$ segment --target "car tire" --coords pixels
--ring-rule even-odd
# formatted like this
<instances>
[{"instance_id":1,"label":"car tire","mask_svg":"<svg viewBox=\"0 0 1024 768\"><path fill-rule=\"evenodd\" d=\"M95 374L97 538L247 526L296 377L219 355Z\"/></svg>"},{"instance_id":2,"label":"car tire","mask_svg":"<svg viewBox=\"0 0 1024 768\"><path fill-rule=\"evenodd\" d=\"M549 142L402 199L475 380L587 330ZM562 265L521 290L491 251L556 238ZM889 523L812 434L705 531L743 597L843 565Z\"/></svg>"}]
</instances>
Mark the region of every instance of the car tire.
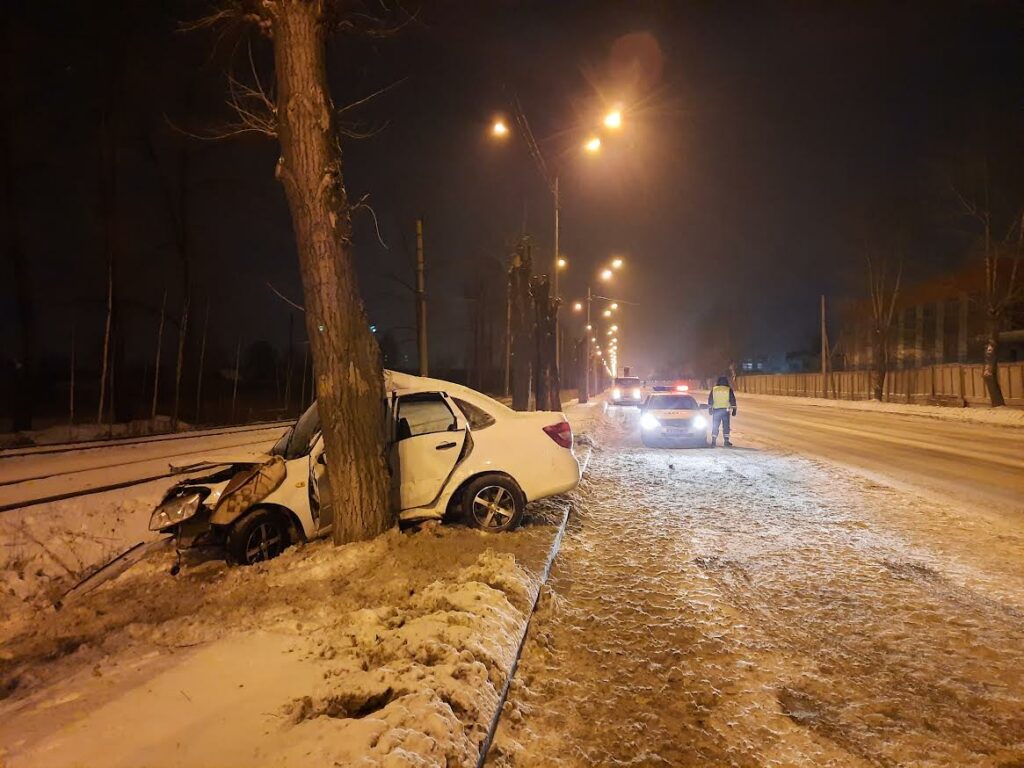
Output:
<instances>
[{"instance_id":1,"label":"car tire","mask_svg":"<svg viewBox=\"0 0 1024 768\"><path fill-rule=\"evenodd\" d=\"M282 553L290 544L289 525L283 514L277 510L266 508L258 508L248 512L233 524L227 536L226 547L229 562L240 565L251 565L255 563L272 559Z\"/></svg>"},{"instance_id":2,"label":"car tire","mask_svg":"<svg viewBox=\"0 0 1024 768\"><path fill-rule=\"evenodd\" d=\"M514 529L520 524L525 512L526 501L523 493L516 483L507 476L495 474L488 474L475 479L466 486L462 495L462 510L466 523L471 527L490 532L502 532Z\"/></svg>"}]
</instances>

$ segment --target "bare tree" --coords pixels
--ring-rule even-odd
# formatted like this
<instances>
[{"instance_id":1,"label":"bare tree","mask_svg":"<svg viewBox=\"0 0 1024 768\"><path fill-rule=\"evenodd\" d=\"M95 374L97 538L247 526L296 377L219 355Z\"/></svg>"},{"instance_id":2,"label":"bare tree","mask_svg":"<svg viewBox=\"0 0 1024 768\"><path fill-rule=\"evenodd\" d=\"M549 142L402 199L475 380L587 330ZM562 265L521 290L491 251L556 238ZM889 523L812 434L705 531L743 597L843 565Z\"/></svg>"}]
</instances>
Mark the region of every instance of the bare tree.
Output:
<instances>
[{"instance_id":1,"label":"bare tree","mask_svg":"<svg viewBox=\"0 0 1024 768\"><path fill-rule=\"evenodd\" d=\"M531 249L528 240L524 237L512 257L509 271L510 315L510 342L512 406L517 411L528 411L531 386L531 365L533 357L533 322L529 286L532 269Z\"/></svg>"},{"instance_id":2,"label":"bare tree","mask_svg":"<svg viewBox=\"0 0 1024 768\"><path fill-rule=\"evenodd\" d=\"M555 336L556 330L556 317L560 300L550 295L551 284L546 275L531 278L530 291L533 299L535 320L534 333L536 349L534 361L534 390L537 410L561 411L560 392L560 383L556 358Z\"/></svg>"},{"instance_id":3,"label":"bare tree","mask_svg":"<svg viewBox=\"0 0 1024 768\"><path fill-rule=\"evenodd\" d=\"M891 332L892 323L901 287L903 261L901 252L897 251L896 262L894 268L886 255L872 255L871 249L867 249L865 258L870 302L870 326L872 341L871 380L871 391L873 399L882 401L884 393L885 381L889 367Z\"/></svg>"},{"instance_id":4,"label":"bare tree","mask_svg":"<svg viewBox=\"0 0 1024 768\"><path fill-rule=\"evenodd\" d=\"M973 248L983 262L984 278L982 297L985 314L985 340L983 358L983 377L992 407L1005 405L998 372L1000 335L1009 313L1024 293L1018 280L1021 259L1024 254L1024 206L1012 208L1001 218L992 202L987 170L987 164L983 164L982 179L977 193L968 193L954 186L953 190L963 213L974 225L975 242ZM1003 217L1003 226L996 221Z\"/></svg>"},{"instance_id":5,"label":"bare tree","mask_svg":"<svg viewBox=\"0 0 1024 768\"><path fill-rule=\"evenodd\" d=\"M385 454L384 383L379 348L370 330L352 260L352 205L344 185L339 110L332 101L327 79L326 42L334 30L374 32L377 23L355 3L326 0L267 0L244 2L227 3L215 18L241 18L253 22L271 38L275 68L275 94L264 90L252 67L255 85L243 87L233 82L232 101L240 120L235 132L253 131L278 137L281 151L275 174L284 187L294 229L304 294L305 319L311 351L326 453L327 471L340 514L333 525L336 544L368 538L388 529L395 521L389 502L389 472Z\"/></svg>"}]
</instances>

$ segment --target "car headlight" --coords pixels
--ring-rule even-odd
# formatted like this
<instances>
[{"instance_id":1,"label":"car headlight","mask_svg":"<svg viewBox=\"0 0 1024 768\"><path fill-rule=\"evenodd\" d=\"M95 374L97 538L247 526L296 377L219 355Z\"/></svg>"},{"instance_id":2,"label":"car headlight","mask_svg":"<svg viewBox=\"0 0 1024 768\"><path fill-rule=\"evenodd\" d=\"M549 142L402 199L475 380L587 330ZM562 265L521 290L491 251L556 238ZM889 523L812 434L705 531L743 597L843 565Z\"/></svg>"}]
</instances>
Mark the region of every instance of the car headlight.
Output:
<instances>
[{"instance_id":1,"label":"car headlight","mask_svg":"<svg viewBox=\"0 0 1024 768\"><path fill-rule=\"evenodd\" d=\"M167 499L159 505L152 515L149 524L149 530L154 531L160 530L179 523L194 516L198 510L202 496L199 492L194 492Z\"/></svg>"},{"instance_id":2,"label":"car headlight","mask_svg":"<svg viewBox=\"0 0 1024 768\"><path fill-rule=\"evenodd\" d=\"M639 388L634 388L632 393L633 399L640 399L641 397L641 389Z\"/></svg>"},{"instance_id":3,"label":"car headlight","mask_svg":"<svg viewBox=\"0 0 1024 768\"><path fill-rule=\"evenodd\" d=\"M650 430L658 428L662 425L656 417L649 413L643 413L640 420L641 428L645 430Z\"/></svg>"},{"instance_id":4,"label":"car headlight","mask_svg":"<svg viewBox=\"0 0 1024 768\"><path fill-rule=\"evenodd\" d=\"M707 427L707 421L704 416L698 415L693 418L692 423L694 429L703 429Z\"/></svg>"},{"instance_id":5,"label":"car headlight","mask_svg":"<svg viewBox=\"0 0 1024 768\"><path fill-rule=\"evenodd\" d=\"M621 399L621 390L617 388L613 389L612 394L613 399Z\"/></svg>"}]
</instances>

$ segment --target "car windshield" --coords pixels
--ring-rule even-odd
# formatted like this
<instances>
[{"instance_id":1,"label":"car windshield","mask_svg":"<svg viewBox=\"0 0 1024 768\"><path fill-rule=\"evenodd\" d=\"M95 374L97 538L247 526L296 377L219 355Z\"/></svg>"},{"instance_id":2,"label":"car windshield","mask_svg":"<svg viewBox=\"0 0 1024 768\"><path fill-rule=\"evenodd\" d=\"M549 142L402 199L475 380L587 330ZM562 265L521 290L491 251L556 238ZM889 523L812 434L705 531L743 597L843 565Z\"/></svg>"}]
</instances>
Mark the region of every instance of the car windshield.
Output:
<instances>
[{"instance_id":1,"label":"car windshield","mask_svg":"<svg viewBox=\"0 0 1024 768\"><path fill-rule=\"evenodd\" d=\"M640 386L641 380L637 377L619 377L615 379L615 385L621 387Z\"/></svg>"},{"instance_id":2,"label":"car windshield","mask_svg":"<svg viewBox=\"0 0 1024 768\"><path fill-rule=\"evenodd\" d=\"M280 438L271 451L271 455L280 456L288 460L298 458L308 454L320 432L320 421L317 404L315 401L288 431Z\"/></svg>"},{"instance_id":3,"label":"car windshield","mask_svg":"<svg viewBox=\"0 0 1024 768\"><path fill-rule=\"evenodd\" d=\"M692 396L686 395L672 395L668 396L657 396L651 397L646 406L647 410L697 410L698 406L697 402Z\"/></svg>"}]
</instances>

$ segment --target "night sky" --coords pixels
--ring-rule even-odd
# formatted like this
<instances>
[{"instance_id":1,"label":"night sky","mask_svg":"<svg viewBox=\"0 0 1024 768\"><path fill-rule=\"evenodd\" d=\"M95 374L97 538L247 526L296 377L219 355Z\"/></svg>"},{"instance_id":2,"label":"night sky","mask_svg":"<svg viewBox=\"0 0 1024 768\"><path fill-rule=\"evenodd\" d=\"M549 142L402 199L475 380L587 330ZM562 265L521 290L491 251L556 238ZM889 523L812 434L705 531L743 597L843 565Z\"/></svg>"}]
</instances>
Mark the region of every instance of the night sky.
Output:
<instances>
[{"instance_id":1,"label":"night sky","mask_svg":"<svg viewBox=\"0 0 1024 768\"><path fill-rule=\"evenodd\" d=\"M501 297L501 262L525 224L542 266L550 262L552 223L550 196L521 140L497 144L486 134L490 120L518 96L550 163L560 170L563 196L562 249L571 263L563 282L566 301L580 297L599 266L614 254L628 261L612 293L639 303L623 316L623 363L645 370L686 360L706 324L732 316L750 354L777 355L813 344L819 293L849 298L863 291L858 241L866 222L899 220L911 276L923 279L955 268L965 257L943 189L942 165L980 134L1019 147L1024 103L1024 16L1018 3L773 3L597 2L549 1L428 3L400 33L383 41L337 37L329 51L335 101L343 105L389 85L389 90L350 115L372 138L344 142L347 189L375 210L384 248L366 211L358 214L356 254L371 323L394 334L411 354L413 223L418 214L426 219L432 355L438 367L462 366L467 347L467 319L481 279L493 281ZM30 260L42 356L65 356L73 316L83 357L101 343L105 277L98 203L100 117L109 108L117 144L117 267L131 356L149 349L164 289L173 308L180 300L180 276L164 189L175 186L182 152L188 155L188 229L199 308L209 299L215 353L260 339L284 345L290 309L265 283L302 302L284 194L272 175L277 151L273 140L251 136L223 141L192 140L180 131L206 135L231 118L224 106L228 71L249 80L249 49L263 81L272 81L269 45L248 28L183 32L177 26L210 6L186 2L77 3L37 0L9 5L7 59L16 237ZM592 158L579 145L609 104L624 103L626 128ZM0 307L4 360L15 343L14 295L6 259Z\"/></svg>"}]
</instances>

